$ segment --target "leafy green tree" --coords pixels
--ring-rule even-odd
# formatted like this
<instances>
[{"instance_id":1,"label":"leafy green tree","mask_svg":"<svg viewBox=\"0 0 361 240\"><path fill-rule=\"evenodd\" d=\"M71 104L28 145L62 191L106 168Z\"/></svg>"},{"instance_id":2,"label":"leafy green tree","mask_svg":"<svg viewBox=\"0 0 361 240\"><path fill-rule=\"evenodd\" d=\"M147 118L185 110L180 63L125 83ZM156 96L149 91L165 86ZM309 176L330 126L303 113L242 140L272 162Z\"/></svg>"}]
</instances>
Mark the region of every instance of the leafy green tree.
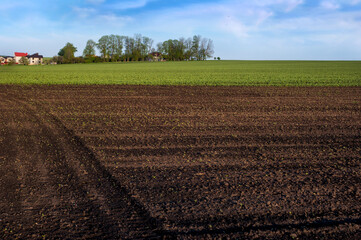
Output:
<instances>
[{"instance_id":1,"label":"leafy green tree","mask_svg":"<svg viewBox=\"0 0 361 240\"><path fill-rule=\"evenodd\" d=\"M115 35L115 40L113 58L114 61L119 61L121 58L123 53L123 49L125 36L123 36Z\"/></svg>"},{"instance_id":2,"label":"leafy green tree","mask_svg":"<svg viewBox=\"0 0 361 240\"><path fill-rule=\"evenodd\" d=\"M106 35L101 37L96 45L100 52L104 60L105 61L110 59L115 62L122 59L128 61L132 60L133 61L143 60L147 57L150 52L152 48L153 40L147 37L144 37L140 34L135 34L134 38L125 36L113 35Z\"/></svg>"},{"instance_id":3,"label":"leafy green tree","mask_svg":"<svg viewBox=\"0 0 361 240\"><path fill-rule=\"evenodd\" d=\"M117 60L115 54L117 47L117 39L116 35L112 35L114 34L108 36L109 44L109 58L113 59L112 60L112 61L116 61Z\"/></svg>"},{"instance_id":4,"label":"leafy green tree","mask_svg":"<svg viewBox=\"0 0 361 240\"><path fill-rule=\"evenodd\" d=\"M138 61L142 56L142 35L140 34L135 34L134 37L134 43L132 47L132 57L133 61Z\"/></svg>"},{"instance_id":5,"label":"leafy green tree","mask_svg":"<svg viewBox=\"0 0 361 240\"><path fill-rule=\"evenodd\" d=\"M132 57L132 52L134 44L134 39L130 37L125 37L124 42L125 51L124 52L124 57L127 62L129 62L131 57Z\"/></svg>"},{"instance_id":6,"label":"leafy green tree","mask_svg":"<svg viewBox=\"0 0 361 240\"><path fill-rule=\"evenodd\" d=\"M141 58L143 62L145 59L150 53L152 49L153 42L154 42L151 38L143 36L142 38L141 49Z\"/></svg>"},{"instance_id":7,"label":"leafy green tree","mask_svg":"<svg viewBox=\"0 0 361 240\"><path fill-rule=\"evenodd\" d=\"M109 54L112 60L112 61L116 62L119 61L122 55L124 38L126 37L122 36L116 35L111 34L113 35L108 36L109 44Z\"/></svg>"},{"instance_id":8,"label":"leafy green tree","mask_svg":"<svg viewBox=\"0 0 361 240\"><path fill-rule=\"evenodd\" d=\"M189 38L187 39L186 39L184 43L185 47L184 54L184 59L189 60L191 60L192 54L192 40L193 39Z\"/></svg>"},{"instance_id":9,"label":"leafy green tree","mask_svg":"<svg viewBox=\"0 0 361 240\"><path fill-rule=\"evenodd\" d=\"M58 52L58 56L62 56L62 58L65 54L64 48L60 49L60 51Z\"/></svg>"},{"instance_id":10,"label":"leafy green tree","mask_svg":"<svg viewBox=\"0 0 361 240\"><path fill-rule=\"evenodd\" d=\"M182 37L183 38L175 39L170 39L162 43L158 43L157 46L158 52L161 52L164 58L168 60L175 61L181 61L188 60L192 59L193 55L197 55L198 54L199 50L198 49L199 47L197 45L197 51L195 51L197 54L193 54L193 48L196 49L193 46L193 43L191 38L186 39Z\"/></svg>"},{"instance_id":11,"label":"leafy green tree","mask_svg":"<svg viewBox=\"0 0 361 240\"><path fill-rule=\"evenodd\" d=\"M21 58L19 61L20 64L25 65L29 65L29 61L27 57L24 56L22 57Z\"/></svg>"},{"instance_id":12,"label":"leafy green tree","mask_svg":"<svg viewBox=\"0 0 361 240\"><path fill-rule=\"evenodd\" d=\"M90 39L91 40L88 40L85 48L83 52L83 56L86 57L91 57L95 55L95 52L96 42Z\"/></svg>"},{"instance_id":13,"label":"leafy green tree","mask_svg":"<svg viewBox=\"0 0 361 240\"><path fill-rule=\"evenodd\" d=\"M102 57L103 57L103 61L106 61L106 59L109 59L111 44L110 39L108 35L104 35L106 36L103 36L98 40L97 47L98 48L100 52Z\"/></svg>"},{"instance_id":14,"label":"leafy green tree","mask_svg":"<svg viewBox=\"0 0 361 240\"><path fill-rule=\"evenodd\" d=\"M195 59L199 60L201 59L199 48L200 50L200 46L201 36L199 35L195 35L194 37L193 35L192 46L192 53L191 57L193 58L197 58Z\"/></svg>"},{"instance_id":15,"label":"leafy green tree","mask_svg":"<svg viewBox=\"0 0 361 240\"><path fill-rule=\"evenodd\" d=\"M157 43L156 47L157 45L157 52L159 52L163 54L164 54L163 44L159 42L160 43Z\"/></svg>"},{"instance_id":16,"label":"leafy green tree","mask_svg":"<svg viewBox=\"0 0 361 240\"><path fill-rule=\"evenodd\" d=\"M68 42L59 52L58 55L59 56L63 57L63 62L61 63L72 63L72 60L73 62L75 52L77 52L77 48L71 43Z\"/></svg>"},{"instance_id":17,"label":"leafy green tree","mask_svg":"<svg viewBox=\"0 0 361 240\"><path fill-rule=\"evenodd\" d=\"M173 57L173 42L170 38L169 40L165 41L162 43L162 47L160 49L162 50L162 54L165 59L168 60L174 60L172 59Z\"/></svg>"},{"instance_id":18,"label":"leafy green tree","mask_svg":"<svg viewBox=\"0 0 361 240\"><path fill-rule=\"evenodd\" d=\"M50 62L53 63L60 64L64 63L64 59L63 56L54 56L51 60Z\"/></svg>"}]
</instances>

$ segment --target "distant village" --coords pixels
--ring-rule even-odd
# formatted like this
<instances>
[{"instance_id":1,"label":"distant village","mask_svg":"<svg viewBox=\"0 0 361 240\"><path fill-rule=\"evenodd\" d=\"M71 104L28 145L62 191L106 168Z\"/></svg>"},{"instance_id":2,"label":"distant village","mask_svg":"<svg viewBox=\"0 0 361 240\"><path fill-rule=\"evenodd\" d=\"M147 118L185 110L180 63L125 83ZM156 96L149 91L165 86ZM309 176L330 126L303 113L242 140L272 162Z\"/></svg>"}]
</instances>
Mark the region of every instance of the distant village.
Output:
<instances>
[{"instance_id":1,"label":"distant village","mask_svg":"<svg viewBox=\"0 0 361 240\"><path fill-rule=\"evenodd\" d=\"M1 65L10 65L14 64L29 65L39 65L43 64L43 56L38 54L39 53L35 53L31 55L27 54L29 53L16 52L15 51L14 56L1 56L0 54L0 61Z\"/></svg>"}]
</instances>

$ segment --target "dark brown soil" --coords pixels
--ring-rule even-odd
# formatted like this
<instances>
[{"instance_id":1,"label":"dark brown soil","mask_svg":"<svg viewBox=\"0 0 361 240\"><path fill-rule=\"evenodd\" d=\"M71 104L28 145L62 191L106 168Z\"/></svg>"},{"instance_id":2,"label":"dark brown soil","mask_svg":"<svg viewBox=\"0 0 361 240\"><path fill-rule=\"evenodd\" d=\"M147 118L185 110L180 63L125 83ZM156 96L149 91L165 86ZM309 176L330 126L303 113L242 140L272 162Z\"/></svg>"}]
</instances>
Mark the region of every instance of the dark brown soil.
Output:
<instances>
[{"instance_id":1,"label":"dark brown soil","mask_svg":"<svg viewBox=\"0 0 361 240\"><path fill-rule=\"evenodd\" d=\"M215 87L96 86L14 86L0 85L0 239L143 239L147 238L212 239L361 239L361 88Z\"/></svg>"}]
</instances>

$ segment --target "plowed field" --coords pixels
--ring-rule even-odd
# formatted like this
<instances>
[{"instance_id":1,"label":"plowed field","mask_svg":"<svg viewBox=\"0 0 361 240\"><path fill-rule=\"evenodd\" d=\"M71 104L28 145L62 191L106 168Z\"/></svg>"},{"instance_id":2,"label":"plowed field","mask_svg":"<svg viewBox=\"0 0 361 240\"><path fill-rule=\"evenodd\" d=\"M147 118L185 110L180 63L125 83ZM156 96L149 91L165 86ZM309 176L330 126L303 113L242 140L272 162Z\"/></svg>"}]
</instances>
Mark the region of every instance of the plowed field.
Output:
<instances>
[{"instance_id":1,"label":"plowed field","mask_svg":"<svg viewBox=\"0 0 361 240\"><path fill-rule=\"evenodd\" d=\"M19 86L0 85L0 239L91 239L138 239L149 238L210 239L214 238L279 239L361 239L361 87L210 87L162 86Z\"/></svg>"}]
</instances>

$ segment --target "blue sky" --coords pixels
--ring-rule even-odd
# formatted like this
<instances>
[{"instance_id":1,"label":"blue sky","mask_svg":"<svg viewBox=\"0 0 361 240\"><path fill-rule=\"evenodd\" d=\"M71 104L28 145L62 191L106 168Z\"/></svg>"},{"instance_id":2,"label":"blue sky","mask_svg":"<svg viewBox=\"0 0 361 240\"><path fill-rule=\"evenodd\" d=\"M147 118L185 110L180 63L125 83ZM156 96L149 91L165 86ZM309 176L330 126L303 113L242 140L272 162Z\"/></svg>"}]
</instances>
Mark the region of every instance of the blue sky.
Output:
<instances>
[{"instance_id":1,"label":"blue sky","mask_svg":"<svg viewBox=\"0 0 361 240\"><path fill-rule=\"evenodd\" d=\"M38 52L46 56L54 56L68 42L73 43L78 49L77 55L81 55L88 39L98 40L102 35L113 34L132 36L137 33L150 37L157 43L171 38L188 37L198 34L213 40L215 47L215 56L225 59L260 60L301 60L305 59L314 60L361 60L361 0L208 0L119 0L7 0L0 0L0 55L12 55L16 51L32 53Z\"/></svg>"}]
</instances>

